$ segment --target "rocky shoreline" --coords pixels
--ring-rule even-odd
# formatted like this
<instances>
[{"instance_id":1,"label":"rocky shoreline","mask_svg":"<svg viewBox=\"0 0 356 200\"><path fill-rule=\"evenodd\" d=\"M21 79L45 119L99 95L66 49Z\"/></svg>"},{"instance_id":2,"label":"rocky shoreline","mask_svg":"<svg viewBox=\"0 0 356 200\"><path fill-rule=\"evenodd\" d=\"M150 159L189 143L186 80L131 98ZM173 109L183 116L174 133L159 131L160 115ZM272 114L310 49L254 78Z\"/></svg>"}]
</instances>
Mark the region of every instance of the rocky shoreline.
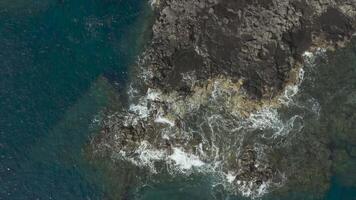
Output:
<instances>
[{"instance_id":1,"label":"rocky shoreline","mask_svg":"<svg viewBox=\"0 0 356 200\"><path fill-rule=\"evenodd\" d=\"M314 139L310 142L303 141L312 136L306 135L304 139L296 141L288 138L290 146L280 145L281 139L275 139L294 131L298 131L295 124L299 119L297 115L284 119L278 115L277 108L287 109L303 78L303 67L309 56L320 48L333 50L344 46L352 37L356 30L356 2L352 0L320 0L316 1L294 0L279 1L275 0L256 0L252 1L236 0L158 0L150 1L157 16L152 28L153 33L151 41L137 63L128 89L130 105L111 115L103 122L103 131L92 143L97 155L110 157L114 160L127 161L143 168L148 168L153 175L162 172L162 163L171 170L189 174L192 170L201 168L222 175L227 183L241 195L251 197L259 197L274 189L301 184L312 185L322 193L328 188L331 164L328 158L330 153L326 151L328 141ZM303 151L293 151L300 147Z\"/></svg>"}]
</instances>

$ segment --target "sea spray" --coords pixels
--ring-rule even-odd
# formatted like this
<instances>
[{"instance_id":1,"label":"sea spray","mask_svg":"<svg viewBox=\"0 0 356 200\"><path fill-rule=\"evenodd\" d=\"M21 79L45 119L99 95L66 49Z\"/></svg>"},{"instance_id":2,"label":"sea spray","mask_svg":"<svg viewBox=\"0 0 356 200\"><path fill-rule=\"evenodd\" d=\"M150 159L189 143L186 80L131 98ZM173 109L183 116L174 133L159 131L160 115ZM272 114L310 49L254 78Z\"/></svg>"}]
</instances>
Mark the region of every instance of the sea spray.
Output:
<instances>
[{"instance_id":1,"label":"sea spray","mask_svg":"<svg viewBox=\"0 0 356 200\"><path fill-rule=\"evenodd\" d=\"M308 108L297 100L304 77L303 62L301 58L305 59L304 64L311 65L315 60L311 50L302 54L296 52L306 47L294 43L294 33L299 34L299 27L304 27L302 22L308 22L312 31L318 32L320 23L326 18L335 15L341 16L340 20L347 21L340 11L327 9L329 5L318 2L306 3L305 7L311 6L310 18L304 18L299 9L291 9L288 1L278 5L278 9L273 10L278 14L270 18L278 20L273 29L275 37L270 37L262 31L251 31L251 27L224 17L218 22L221 13L214 11L215 7L203 9L216 1L163 1L163 6L157 7L157 1L149 1L160 13L153 28L153 40L138 63L139 72L134 84L140 86L142 96L135 98L129 109L117 114L117 119L104 124L110 134L106 140L118 150L123 151L128 160L144 160L143 165L153 169L156 174L166 169L170 175L174 176L176 172L187 175L201 171L222 175L221 181L231 186L232 191L248 197L256 198L283 185L289 177L297 177L299 173L304 173L302 168L288 169L294 158L284 155L305 138L299 136L304 127L304 118ZM270 8L249 6L245 10L252 9L251 15L245 15L246 20L255 24L258 29L270 31L270 25L258 14ZM221 43L229 53L218 51L209 44ZM309 46L314 42L322 42L324 38L309 34L313 41L307 42ZM318 103L315 99L311 111L319 113ZM152 152L157 156L143 154L142 149ZM234 38L224 37L237 31ZM205 26L206 19L211 21L212 26ZM302 150L290 152L290 155L301 153ZM232 23L241 28L231 28ZM197 15L197 10L202 13L207 15ZM234 4L228 8L234 11ZM272 9L277 4L270 4Z\"/></svg>"},{"instance_id":2,"label":"sea spray","mask_svg":"<svg viewBox=\"0 0 356 200\"><path fill-rule=\"evenodd\" d=\"M229 77L220 76L203 82L196 80L194 75L186 73L185 78L192 85L193 93L182 97L177 91L168 92L155 88L147 88L143 95L133 97L134 100L127 111L119 114L121 121L110 122L111 128L116 130L115 135L110 141L119 151L120 156L114 158L125 160L139 167L148 169L154 176L166 171L172 176L189 176L195 173L202 173L218 177L212 184L222 184L226 190L233 194L237 194L252 198L258 198L271 191L283 186L288 180L289 173L287 168L278 168L271 159L271 152L291 146L304 128L304 118L305 112L310 112L316 115L320 112L320 106L316 99L311 97L303 102L299 102L299 92L306 74L303 68L299 67L295 69L295 80L287 85L281 93L273 99L260 101L248 99L242 86L243 80L234 81ZM129 130L137 126L141 126L142 136L135 136ZM299 109L300 111L282 115L280 111L284 109ZM140 137L147 138L140 141ZM128 92L132 93L133 89Z\"/></svg>"},{"instance_id":3,"label":"sea spray","mask_svg":"<svg viewBox=\"0 0 356 200\"><path fill-rule=\"evenodd\" d=\"M296 129L300 130L301 126L295 127L295 120L302 120L302 116L296 115L284 120L279 116L278 109L274 103L262 105L253 101L249 102L243 97L242 82L235 83L227 78L220 77L214 80L209 81L202 87L200 82L195 88L196 94L183 98L179 97L177 93L164 93L158 89L148 88L145 95L137 98L137 102L131 104L127 113L121 116L124 120L115 124L118 128L122 125L128 129L133 126L137 126L144 123L149 124L152 128L146 128L145 138L149 140L136 141L131 139L130 146L123 146L121 140L137 137L133 135L128 137L129 132L121 133L117 131L113 141L120 148L119 154L121 158L141 167L146 168L153 174L159 174L162 169L156 163L165 163L166 169L171 175L177 174L188 175L196 171L211 174L222 174L221 184L226 182L225 187L230 189L234 185L234 191L248 197L260 197L269 190L281 186L282 182L274 180L281 180L282 174L271 171L267 156L263 153L271 147L266 146L264 151L260 149L261 144L257 142L254 148L246 152L246 139L257 130L262 130L267 133L269 129L273 135L260 134L257 138L270 138L273 142L274 138L287 136L291 130ZM297 82L286 89L294 88L293 92L286 91L276 98L284 106L293 105L293 100L303 79L304 71L300 69ZM245 161L240 160L244 155L257 156L252 160L255 172L249 174L244 171ZM238 111L245 105L247 110L243 113ZM262 176L268 177L260 180ZM151 133L151 129L156 131Z\"/></svg>"}]
</instances>

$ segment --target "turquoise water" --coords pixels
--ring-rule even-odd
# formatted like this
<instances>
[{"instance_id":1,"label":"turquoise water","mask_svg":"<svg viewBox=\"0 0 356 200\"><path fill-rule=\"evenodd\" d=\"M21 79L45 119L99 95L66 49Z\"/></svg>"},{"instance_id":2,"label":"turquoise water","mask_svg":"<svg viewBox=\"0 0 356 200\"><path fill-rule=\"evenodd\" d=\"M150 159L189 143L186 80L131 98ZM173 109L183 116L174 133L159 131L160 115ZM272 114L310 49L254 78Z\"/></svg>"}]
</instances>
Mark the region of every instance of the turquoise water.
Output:
<instances>
[{"instance_id":1,"label":"turquoise water","mask_svg":"<svg viewBox=\"0 0 356 200\"><path fill-rule=\"evenodd\" d=\"M0 199L9 200L44 199L109 199L116 196L112 185L121 184L123 180L108 176L105 172L89 163L85 149L90 138L98 132L98 122L104 116L106 111L120 106L121 97L120 92L125 85L128 66L132 63L140 48L144 26L146 19L147 5L145 1L139 0L1 0L0 4ZM353 45L330 56L329 61L316 67L309 73L313 80L305 80L301 92L306 95L313 95L321 104L322 110L320 119L324 125L328 124L328 137L332 137L333 159L336 160L333 169L333 179L332 186L325 199L330 200L351 200L356 198L356 128L354 124L356 109L356 40ZM126 194L123 198L136 197L146 200L179 200L236 199L223 192L221 188L212 186L208 177L189 177L155 184L137 190L131 189L134 194ZM301 194L296 199L307 199Z\"/></svg>"}]
</instances>

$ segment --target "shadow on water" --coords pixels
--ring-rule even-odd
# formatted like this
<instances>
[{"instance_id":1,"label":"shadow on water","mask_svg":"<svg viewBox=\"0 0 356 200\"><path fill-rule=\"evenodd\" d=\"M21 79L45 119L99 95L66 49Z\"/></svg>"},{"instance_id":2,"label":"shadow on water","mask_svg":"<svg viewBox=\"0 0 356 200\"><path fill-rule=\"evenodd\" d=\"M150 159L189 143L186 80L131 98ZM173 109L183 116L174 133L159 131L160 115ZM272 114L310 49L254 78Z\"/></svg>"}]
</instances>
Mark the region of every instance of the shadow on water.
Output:
<instances>
[{"instance_id":1,"label":"shadow on water","mask_svg":"<svg viewBox=\"0 0 356 200\"><path fill-rule=\"evenodd\" d=\"M125 85L127 67L132 62L140 48L135 45L141 45L142 26L138 27L139 22L143 23L147 5L142 0L45 0L41 1L33 0L2 0L0 4L0 199L104 199L106 190L101 174L87 164L83 150L91 135L97 132L97 122L106 110L116 110L120 105L121 96L117 92Z\"/></svg>"}]
</instances>

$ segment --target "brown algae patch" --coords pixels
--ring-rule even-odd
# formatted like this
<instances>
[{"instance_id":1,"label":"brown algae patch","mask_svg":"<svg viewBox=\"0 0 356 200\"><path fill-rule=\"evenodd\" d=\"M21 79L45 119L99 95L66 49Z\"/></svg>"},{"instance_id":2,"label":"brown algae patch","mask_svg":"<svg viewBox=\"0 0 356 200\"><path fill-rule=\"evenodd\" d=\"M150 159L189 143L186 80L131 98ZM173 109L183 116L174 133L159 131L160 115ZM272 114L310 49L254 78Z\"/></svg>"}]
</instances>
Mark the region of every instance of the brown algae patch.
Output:
<instances>
[{"instance_id":1,"label":"brown algae patch","mask_svg":"<svg viewBox=\"0 0 356 200\"><path fill-rule=\"evenodd\" d=\"M250 114L261 110L267 107L270 108L277 108L281 106L281 97L286 94L284 89L281 94L269 99L265 98L259 99L254 99L250 98L243 87L244 81L242 78L234 82L230 77L220 76L218 77L209 79L195 84L191 87L191 91L189 95L185 96L180 95L179 93L175 91L170 93L163 93L158 89L148 89L147 97L154 102L161 102L168 106L166 111L164 113L170 113L182 119L186 113L198 109L202 106L207 106L217 104L221 107L237 117L246 118L250 116ZM291 71L291 79L286 86L287 90L289 86L296 87L302 81L300 75L302 68L298 68Z\"/></svg>"}]
</instances>

